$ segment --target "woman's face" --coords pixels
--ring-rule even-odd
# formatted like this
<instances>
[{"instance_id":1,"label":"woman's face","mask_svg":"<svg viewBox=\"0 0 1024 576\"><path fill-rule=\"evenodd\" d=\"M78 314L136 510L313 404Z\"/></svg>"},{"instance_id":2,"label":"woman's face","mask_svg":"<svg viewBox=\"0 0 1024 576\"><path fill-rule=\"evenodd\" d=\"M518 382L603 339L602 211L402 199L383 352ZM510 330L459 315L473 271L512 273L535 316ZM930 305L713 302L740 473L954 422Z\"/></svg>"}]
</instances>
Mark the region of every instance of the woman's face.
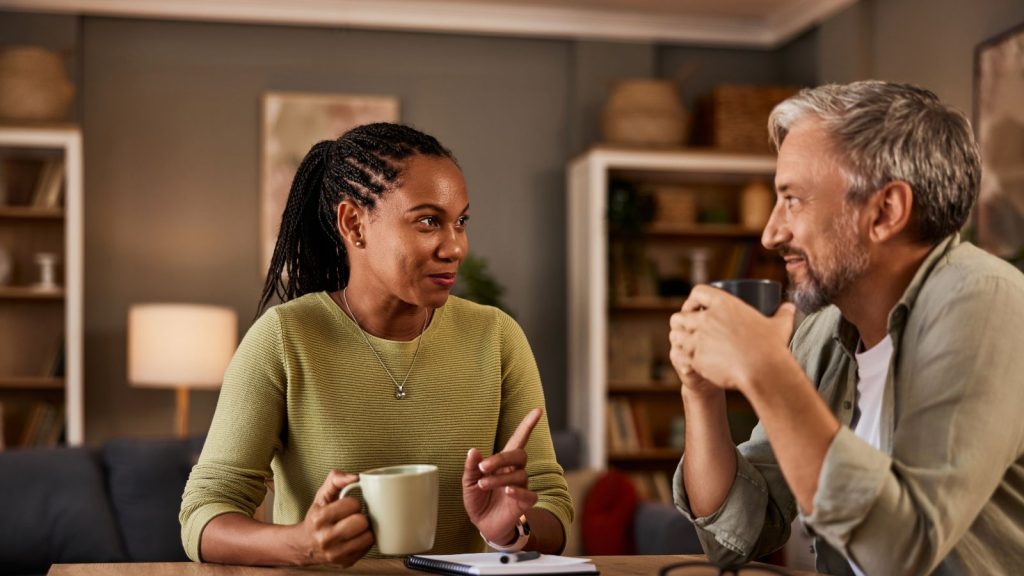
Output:
<instances>
[{"instance_id":1,"label":"woman's face","mask_svg":"<svg viewBox=\"0 0 1024 576\"><path fill-rule=\"evenodd\" d=\"M381 294L389 294L406 303L419 307L440 307L445 303L455 282L457 270L468 250L467 228L469 204L465 180L460 170L451 159L416 154L405 160L404 169L392 189L381 196L374 211L364 212L364 265L362 270L353 270L353 274L366 273L370 284Z\"/></svg>"}]
</instances>

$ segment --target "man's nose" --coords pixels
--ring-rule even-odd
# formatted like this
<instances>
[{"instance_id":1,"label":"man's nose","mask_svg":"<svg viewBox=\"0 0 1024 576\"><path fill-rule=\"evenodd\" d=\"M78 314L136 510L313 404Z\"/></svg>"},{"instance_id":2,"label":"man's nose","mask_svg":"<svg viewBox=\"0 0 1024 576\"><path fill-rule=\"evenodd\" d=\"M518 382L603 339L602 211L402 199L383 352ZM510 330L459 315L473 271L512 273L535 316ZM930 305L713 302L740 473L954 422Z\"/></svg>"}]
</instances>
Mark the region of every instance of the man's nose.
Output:
<instances>
[{"instance_id":1,"label":"man's nose","mask_svg":"<svg viewBox=\"0 0 1024 576\"><path fill-rule=\"evenodd\" d=\"M762 245L767 249L772 250L776 250L790 241L792 237L791 232L785 220L783 203L781 198L776 203L769 219L762 233L761 240Z\"/></svg>"}]
</instances>

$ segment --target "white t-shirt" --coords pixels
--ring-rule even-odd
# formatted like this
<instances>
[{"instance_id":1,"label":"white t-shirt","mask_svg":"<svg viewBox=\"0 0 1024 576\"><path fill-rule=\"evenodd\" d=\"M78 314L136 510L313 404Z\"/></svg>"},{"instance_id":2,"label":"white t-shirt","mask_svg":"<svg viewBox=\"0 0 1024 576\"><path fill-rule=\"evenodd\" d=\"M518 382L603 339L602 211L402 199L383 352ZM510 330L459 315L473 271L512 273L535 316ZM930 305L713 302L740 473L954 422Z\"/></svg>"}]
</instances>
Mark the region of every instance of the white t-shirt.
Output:
<instances>
[{"instance_id":1,"label":"white t-shirt","mask_svg":"<svg viewBox=\"0 0 1024 576\"><path fill-rule=\"evenodd\" d=\"M876 449L881 449L880 432L880 420L887 375L893 351L892 339L887 335L883 340L870 349L856 353L858 380L857 388L858 396L857 405L859 416L854 428L855 434ZM851 567L858 576L865 576L863 572L851 560Z\"/></svg>"}]
</instances>

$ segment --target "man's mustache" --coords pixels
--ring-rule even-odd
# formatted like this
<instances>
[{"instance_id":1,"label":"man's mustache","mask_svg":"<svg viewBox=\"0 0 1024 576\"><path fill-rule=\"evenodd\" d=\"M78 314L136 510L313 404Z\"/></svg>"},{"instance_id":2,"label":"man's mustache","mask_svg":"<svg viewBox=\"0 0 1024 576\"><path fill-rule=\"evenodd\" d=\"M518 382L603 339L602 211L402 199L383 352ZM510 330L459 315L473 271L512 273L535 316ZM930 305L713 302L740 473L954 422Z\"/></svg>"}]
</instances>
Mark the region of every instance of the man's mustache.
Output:
<instances>
[{"instance_id":1,"label":"man's mustache","mask_svg":"<svg viewBox=\"0 0 1024 576\"><path fill-rule=\"evenodd\" d=\"M790 256L795 256L806 260L806 254L804 251L787 246L782 246L775 251L783 258Z\"/></svg>"}]
</instances>

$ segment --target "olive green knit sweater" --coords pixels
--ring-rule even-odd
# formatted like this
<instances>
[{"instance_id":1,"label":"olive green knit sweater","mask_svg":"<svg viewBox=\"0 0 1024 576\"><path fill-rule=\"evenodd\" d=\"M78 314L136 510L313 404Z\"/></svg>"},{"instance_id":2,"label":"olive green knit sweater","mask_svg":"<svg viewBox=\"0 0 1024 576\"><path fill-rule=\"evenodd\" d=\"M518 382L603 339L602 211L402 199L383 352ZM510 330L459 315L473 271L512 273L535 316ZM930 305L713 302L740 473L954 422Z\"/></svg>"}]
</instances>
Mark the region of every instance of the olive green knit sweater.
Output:
<instances>
[{"instance_id":1,"label":"olive green knit sweater","mask_svg":"<svg viewBox=\"0 0 1024 576\"><path fill-rule=\"evenodd\" d=\"M232 511L252 515L265 496L265 480L273 476L275 488L274 521L279 524L300 523L331 468L353 473L388 465L427 463L439 466L440 494L438 526L433 553L482 551L483 541L464 510L461 494L461 475L467 450L476 446L485 457L500 449L529 410L545 404L540 379L526 336L516 322L502 311L451 296L417 341L395 342L367 336L399 383L409 368L419 339L420 349L406 384L406 399L396 400L394 386L353 323L325 292L306 295L268 310L248 331L226 372L214 418L202 454L186 485L180 515L184 548L191 558L198 561L201 532L212 517ZM529 487L540 495L537 506L552 512L567 529L572 520L572 507L560 466L556 463L546 416L534 430L527 447Z\"/></svg>"}]
</instances>

